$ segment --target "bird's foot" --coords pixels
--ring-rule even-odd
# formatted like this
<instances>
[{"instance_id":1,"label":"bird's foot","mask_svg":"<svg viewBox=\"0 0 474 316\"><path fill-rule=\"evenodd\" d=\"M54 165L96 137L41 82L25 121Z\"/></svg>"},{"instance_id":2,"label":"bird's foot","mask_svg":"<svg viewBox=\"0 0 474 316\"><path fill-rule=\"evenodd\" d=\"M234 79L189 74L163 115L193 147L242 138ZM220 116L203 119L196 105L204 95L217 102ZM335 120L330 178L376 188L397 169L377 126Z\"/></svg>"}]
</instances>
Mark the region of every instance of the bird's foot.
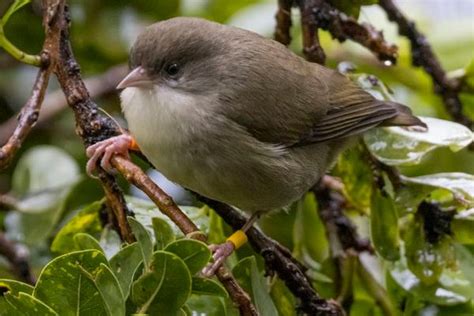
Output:
<instances>
[{"instance_id":1,"label":"bird's foot","mask_svg":"<svg viewBox=\"0 0 474 316\"><path fill-rule=\"evenodd\" d=\"M100 159L100 165L103 169L109 173L113 171L113 168L110 161L115 154L121 155L129 159L129 154L128 150L133 147L134 139L130 135L126 134L120 134L122 135L115 136L99 142L92 145L87 148L86 153L89 159L86 166L86 170L88 175L94 177L93 173L97 167L97 163Z\"/></svg>"},{"instance_id":2,"label":"bird's foot","mask_svg":"<svg viewBox=\"0 0 474 316\"><path fill-rule=\"evenodd\" d=\"M213 276L222 265L229 256L233 253L235 249L235 244L230 241L225 242L225 243L217 245L210 245L209 248L213 253L213 262L209 263L202 271L203 276L208 277Z\"/></svg>"}]
</instances>

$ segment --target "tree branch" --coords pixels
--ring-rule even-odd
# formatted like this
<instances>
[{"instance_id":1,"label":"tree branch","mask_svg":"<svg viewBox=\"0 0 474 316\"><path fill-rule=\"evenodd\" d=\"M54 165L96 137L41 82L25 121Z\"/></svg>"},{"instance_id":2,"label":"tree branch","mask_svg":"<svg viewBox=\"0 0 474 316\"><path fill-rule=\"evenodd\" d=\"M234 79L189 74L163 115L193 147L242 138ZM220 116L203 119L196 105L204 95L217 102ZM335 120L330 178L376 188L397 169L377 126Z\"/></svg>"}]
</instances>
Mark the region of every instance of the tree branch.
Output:
<instances>
[{"instance_id":1,"label":"tree branch","mask_svg":"<svg viewBox=\"0 0 474 316\"><path fill-rule=\"evenodd\" d=\"M463 114L462 105L458 95L460 86L458 81L450 79L445 72L426 38L416 27L415 23L407 19L397 7L392 0L380 0L380 5L385 11L389 19L397 24L399 29L399 33L409 39L411 44L412 60L414 66L422 67L431 77L433 82L435 91L443 100L446 109L455 121L466 126L472 130L474 127L473 121Z\"/></svg>"},{"instance_id":2,"label":"tree branch","mask_svg":"<svg viewBox=\"0 0 474 316\"><path fill-rule=\"evenodd\" d=\"M266 236L256 228L252 227L246 233L254 250L261 255L265 261L266 267L271 271L275 271L295 296L300 299L300 309L304 312L310 315L342 315L344 314L340 306L335 301L322 299L313 288L305 273L305 267L295 259L291 255L289 251L275 241ZM237 211L230 206L225 204L202 196L197 196L201 201L209 206L231 226L235 229L240 229L245 223L247 219Z\"/></svg>"},{"instance_id":3,"label":"tree branch","mask_svg":"<svg viewBox=\"0 0 474 316\"><path fill-rule=\"evenodd\" d=\"M8 240L3 232L0 232L0 254L2 255L10 262L12 270L20 279L28 283L33 285L36 283L36 279L32 273L30 266L28 262L28 252L25 247L20 246L9 240Z\"/></svg>"},{"instance_id":4,"label":"tree branch","mask_svg":"<svg viewBox=\"0 0 474 316\"><path fill-rule=\"evenodd\" d=\"M304 54L309 61L317 62L323 64L325 57L324 53L320 45L317 33L319 28L329 31L334 38L341 42L350 39L360 44L370 50L377 58L385 63L395 64L397 59L397 47L386 42L382 32L376 30L372 25L365 23L359 23L353 18L335 8L324 0L297 0L300 9L302 22Z\"/></svg>"},{"instance_id":5,"label":"tree branch","mask_svg":"<svg viewBox=\"0 0 474 316\"><path fill-rule=\"evenodd\" d=\"M291 40L290 29L292 25L291 10L293 4L293 0L278 0L278 10L275 16L277 23L274 36L275 40L285 45L286 46L290 44Z\"/></svg>"},{"instance_id":6,"label":"tree branch","mask_svg":"<svg viewBox=\"0 0 474 316\"><path fill-rule=\"evenodd\" d=\"M98 98L114 91L118 83L126 75L128 68L126 65L122 64L121 65L113 66L104 73L84 79L84 82L91 98ZM61 89L59 89L50 93L46 94L42 105L41 114L38 118L36 125L40 126L47 122L62 111L67 108L68 104ZM12 117L0 126L0 143L5 143L8 139L9 135L13 133L17 125L17 117Z\"/></svg>"}]
</instances>

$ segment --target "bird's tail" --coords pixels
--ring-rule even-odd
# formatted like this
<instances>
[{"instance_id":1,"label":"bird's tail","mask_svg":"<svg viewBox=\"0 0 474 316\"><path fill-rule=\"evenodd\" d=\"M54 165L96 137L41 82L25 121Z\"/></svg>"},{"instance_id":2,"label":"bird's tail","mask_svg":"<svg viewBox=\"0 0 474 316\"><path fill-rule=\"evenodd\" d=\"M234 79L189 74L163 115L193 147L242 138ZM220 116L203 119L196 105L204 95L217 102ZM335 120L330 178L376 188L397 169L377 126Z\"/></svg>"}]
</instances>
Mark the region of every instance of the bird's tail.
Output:
<instances>
[{"instance_id":1,"label":"bird's tail","mask_svg":"<svg viewBox=\"0 0 474 316\"><path fill-rule=\"evenodd\" d=\"M417 126L421 127L427 131L428 126L412 113L411 109L404 105L391 101L383 102L389 105L397 110L397 115L391 118L384 121L380 126Z\"/></svg>"}]
</instances>

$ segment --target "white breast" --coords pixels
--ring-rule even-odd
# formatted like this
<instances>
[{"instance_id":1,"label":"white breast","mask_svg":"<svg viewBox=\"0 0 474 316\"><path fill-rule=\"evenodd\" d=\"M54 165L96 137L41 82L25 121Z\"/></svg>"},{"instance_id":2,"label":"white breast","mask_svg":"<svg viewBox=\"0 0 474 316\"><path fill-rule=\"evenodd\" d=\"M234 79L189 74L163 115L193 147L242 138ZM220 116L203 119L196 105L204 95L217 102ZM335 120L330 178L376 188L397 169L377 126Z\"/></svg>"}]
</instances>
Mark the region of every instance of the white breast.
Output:
<instances>
[{"instance_id":1,"label":"white breast","mask_svg":"<svg viewBox=\"0 0 474 316\"><path fill-rule=\"evenodd\" d=\"M196 134L194 128L200 118L204 113L200 113L201 109L195 105L194 98L165 86L154 86L154 89L128 88L121 93L122 107L131 132L144 154L155 166L167 176L178 182L177 173L182 173L186 167L187 157L192 160L190 153L193 151L193 146L199 146L193 139Z\"/></svg>"}]
</instances>

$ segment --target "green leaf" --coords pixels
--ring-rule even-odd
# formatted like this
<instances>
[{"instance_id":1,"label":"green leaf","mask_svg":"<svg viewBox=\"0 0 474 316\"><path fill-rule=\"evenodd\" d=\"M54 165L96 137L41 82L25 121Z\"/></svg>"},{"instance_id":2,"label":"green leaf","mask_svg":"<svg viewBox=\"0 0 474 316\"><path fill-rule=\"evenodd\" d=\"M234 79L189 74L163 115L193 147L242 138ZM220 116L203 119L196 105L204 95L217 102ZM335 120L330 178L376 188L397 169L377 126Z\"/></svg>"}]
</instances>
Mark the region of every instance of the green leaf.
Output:
<instances>
[{"instance_id":1,"label":"green leaf","mask_svg":"<svg viewBox=\"0 0 474 316\"><path fill-rule=\"evenodd\" d=\"M452 305L464 303L473 298L473 288L469 282L465 279L460 271L445 270L439 278L439 281L429 285L422 282L410 271L402 261L397 261L390 269L390 275L397 284L407 292L415 295L419 298L438 305Z\"/></svg>"},{"instance_id":2,"label":"green leaf","mask_svg":"<svg viewBox=\"0 0 474 316\"><path fill-rule=\"evenodd\" d=\"M453 220L451 223L451 230L453 234L454 239L461 244L465 244L474 245L474 208L469 210L463 211L455 215Z\"/></svg>"},{"instance_id":3,"label":"green leaf","mask_svg":"<svg viewBox=\"0 0 474 316\"><path fill-rule=\"evenodd\" d=\"M14 280L0 279L0 315L3 315L1 311L7 311L11 312L9 305L5 298L5 294L8 293L16 297L21 292L28 294L32 294L34 289L32 286L22 282Z\"/></svg>"},{"instance_id":4,"label":"green leaf","mask_svg":"<svg viewBox=\"0 0 474 316\"><path fill-rule=\"evenodd\" d=\"M48 237L63 214L65 203L69 193L80 180L79 169L75 160L62 150L52 146L37 146L25 153L19 161L14 171L12 183L12 190L15 195L22 197L18 205L19 212L11 212L7 217L7 232L10 238L20 240L30 245L37 245L43 242Z\"/></svg>"},{"instance_id":5,"label":"green leaf","mask_svg":"<svg viewBox=\"0 0 474 316\"><path fill-rule=\"evenodd\" d=\"M175 236L173 231L170 225L163 219L157 217L153 217L155 218L152 218L152 224L154 231L155 235L156 247L157 250L161 250L165 248L168 244L175 240Z\"/></svg>"},{"instance_id":6,"label":"green leaf","mask_svg":"<svg viewBox=\"0 0 474 316\"><path fill-rule=\"evenodd\" d=\"M123 248L115 255L110 259L110 264L111 268L118 280L123 293L125 298L129 297L130 288L136 273L143 261L143 257L140 245L136 242L128 245Z\"/></svg>"},{"instance_id":7,"label":"green leaf","mask_svg":"<svg viewBox=\"0 0 474 316\"><path fill-rule=\"evenodd\" d=\"M1 307L5 307L0 310L0 315L19 316L32 316L43 315L47 316L54 315L59 315L56 312L44 303L31 295L23 292L20 292L16 295L9 292L9 293L4 294L3 299L8 303L3 306L0 304Z\"/></svg>"},{"instance_id":8,"label":"green leaf","mask_svg":"<svg viewBox=\"0 0 474 316\"><path fill-rule=\"evenodd\" d=\"M128 217L128 221L140 247L144 262L145 266L145 269L149 269L150 264L153 251L153 247L152 240L150 235L143 225L134 218L132 217Z\"/></svg>"},{"instance_id":9,"label":"green leaf","mask_svg":"<svg viewBox=\"0 0 474 316\"><path fill-rule=\"evenodd\" d=\"M8 21L13 14L27 4L30 3L31 0L15 0L5 13L1 19L0 23L0 27L5 26Z\"/></svg>"},{"instance_id":10,"label":"green leaf","mask_svg":"<svg viewBox=\"0 0 474 316\"><path fill-rule=\"evenodd\" d=\"M125 315L125 300L118 281L108 266L102 263L101 262L99 270L95 275L93 275L84 269L82 271L85 277L89 278L94 284L96 288L100 294L103 300L108 315L112 316L116 316Z\"/></svg>"},{"instance_id":11,"label":"green leaf","mask_svg":"<svg viewBox=\"0 0 474 316\"><path fill-rule=\"evenodd\" d=\"M228 293L222 285L211 279L207 279L198 277L193 277L192 280L192 292L193 294L204 295L211 295L215 296L228 297Z\"/></svg>"},{"instance_id":12,"label":"green leaf","mask_svg":"<svg viewBox=\"0 0 474 316\"><path fill-rule=\"evenodd\" d=\"M79 250L86 250L93 249L98 250L104 253L99 243L95 238L88 234L84 233L77 233L73 238L76 245Z\"/></svg>"},{"instance_id":13,"label":"green leaf","mask_svg":"<svg viewBox=\"0 0 474 316\"><path fill-rule=\"evenodd\" d=\"M404 236L406 251L406 258L408 267L412 273L426 285L431 285L438 281L444 267L444 261L442 256L436 246L426 241L424 235L425 234L421 223L417 220L412 220L407 226Z\"/></svg>"},{"instance_id":14,"label":"green leaf","mask_svg":"<svg viewBox=\"0 0 474 316\"><path fill-rule=\"evenodd\" d=\"M198 295L192 294L187 301L186 305L191 311L191 315L221 316L235 316L239 315L238 311L235 308L230 300L224 300L222 297L214 296L202 295ZM226 304L229 301L231 303Z\"/></svg>"},{"instance_id":15,"label":"green leaf","mask_svg":"<svg viewBox=\"0 0 474 316\"><path fill-rule=\"evenodd\" d=\"M372 171L368 162L367 161L367 154L362 147L359 145L348 149L339 156L337 164L333 170L333 174L341 179L344 184L344 194L350 205L355 207L358 210L368 213L369 212L373 178Z\"/></svg>"},{"instance_id":16,"label":"green leaf","mask_svg":"<svg viewBox=\"0 0 474 316\"><path fill-rule=\"evenodd\" d=\"M206 244L200 241L195 240L191 239L183 239L172 242L164 250L175 254L181 258L185 263L190 271L191 275L194 275L203 269L209 261L211 257L211 252L208 248Z\"/></svg>"},{"instance_id":17,"label":"green leaf","mask_svg":"<svg viewBox=\"0 0 474 316\"><path fill-rule=\"evenodd\" d=\"M297 202L297 211L293 231L293 238L294 244L293 253L296 258L302 260L308 259L315 260L319 262L325 259L328 255L328 245L325 228L318 214L318 206L314 194L308 192L303 199Z\"/></svg>"},{"instance_id":18,"label":"green leaf","mask_svg":"<svg viewBox=\"0 0 474 316\"><path fill-rule=\"evenodd\" d=\"M408 129L400 127L390 127L373 129L364 134L364 139L372 154L379 160L388 165L400 165L405 166L418 164L425 155L436 148L443 147L449 147L452 151L457 151L469 145L474 139L473 132L463 125L448 121L434 118L424 117L419 118L428 125L428 132L409 131Z\"/></svg>"},{"instance_id":19,"label":"green leaf","mask_svg":"<svg viewBox=\"0 0 474 316\"><path fill-rule=\"evenodd\" d=\"M49 262L44 268L40 275L33 294L34 297L41 300L50 306L62 316L73 315L108 315L107 310L107 303L100 294L93 280L85 276L83 272L86 272L94 278L103 270L101 264L107 265L107 261L104 255L100 251L94 250L87 250L83 251L73 252L58 257ZM117 282L116 295L121 296L119 286Z\"/></svg>"},{"instance_id":20,"label":"green leaf","mask_svg":"<svg viewBox=\"0 0 474 316\"><path fill-rule=\"evenodd\" d=\"M139 308L137 313L146 313L152 315L172 315L178 312L188 298L191 292L191 275L184 261L176 255L165 251L156 251L153 255L150 269L133 283L131 299Z\"/></svg>"},{"instance_id":21,"label":"green leaf","mask_svg":"<svg viewBox=\"0 0 474 316\"><path fill-rule=\"evenodd\" d=\"M464 201L469 204L474 205L474 175L456 172L457 173L441 173L415 177L408 177L402 176L402 181L410 186L412 190L420 190L415 186L428 187L427 193L437 188L440 188L448 190L454 194L456 198Z\"/></svg>"},{"instance_id":22,"label":"green leaf","mask_svg":"<svg viewBox=\"0 0 474 316\"><path fill-rule=\"evenodd\" d=\"M380 189L374 186L372 193L371 204L372 206L370 216L371 237L375 248L378 254L383 258L390 261L395 261L400 257L399 242L398 217L393 199L388 196L388 194L383 195Z\"/></svg>"},{"instance_id":23,"label":"green leaf","mask_svg":"<svg viewBox=\"0 0 474 316\"><path fill-rule=\"evenodd\" d=\"M236 265L232 271L233 275L239 282L246 292L250 294L257 310L260 315L278 315L278 312L270 296L268 287L266 285L263 277L258 270L255 257L251 256L243 259Z\"/></svg>"},{"instance_id":24,"label":"green leaf","mask_svg":"<svg viewBox=\"0 0 474 316\"><path fill-rule=\"evenodd\" d=\"M107 259L111 258L119 252L122 246L122 242L119 235L118 234L113 228L107 226L103 230L100 237L99 243Z\"/></svg>"},{"instance_id":25,"label":"green leaf","mask_svg":"<svg viewBox=\"0 0 474 316\"><path fill-rule=\"evenodd\" d=\"M285 285L279 278L275 278L272 282L271 287L271 296L280 315L291 316L297 316L297 312L295 299L293 295Z\"/></svg>"},{"instance_id":26,"label":"green leaf","mask_svg":"<svg viewBox=\"0 0 474 316\"><path fill-rule=\"evenodd\" d=\"M103 203L102 201L98 201L91 204L80 211L58 232L53 241L51 246L51 250L53 253L62 254L77 250L79 250L74 241L74 237L76 234L81 232L93 235L98 233L102 230L99 213Z\"/></svg>"}]
</instances>

